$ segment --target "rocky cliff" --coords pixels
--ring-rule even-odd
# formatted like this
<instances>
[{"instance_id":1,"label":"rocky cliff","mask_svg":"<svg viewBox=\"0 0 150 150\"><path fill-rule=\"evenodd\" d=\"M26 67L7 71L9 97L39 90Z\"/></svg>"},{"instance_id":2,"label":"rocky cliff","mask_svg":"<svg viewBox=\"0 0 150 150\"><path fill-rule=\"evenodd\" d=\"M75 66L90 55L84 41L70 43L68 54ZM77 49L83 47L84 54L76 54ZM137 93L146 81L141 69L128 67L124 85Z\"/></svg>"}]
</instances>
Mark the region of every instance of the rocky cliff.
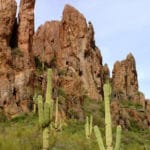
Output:
<instances>
[{"instance_id":1,"label":"rocky cliff","mask_svg":"<svg viewBox=\"0 0 150 150\"><path fill-rule=\"evenodd\" d=\"M34 36L33 45L33 51L34 55L37 59L41 60L49 67L51 67L57 72L56 75L58 78L58 85L64 89L66 93L72 93L76 91L78 93L85 92L89 96L94 99L102 99L103 91L102 92L103 78L103 72L102 57L99 50L96 46L94 42L94 32L92 24L89 21L88 25L83 15L79 13L76 9L68 5L66 5L63 12L63 16L61 22L57 21L47 22L38 29Z\"/></svg>"},{"instance_id":2,"label":"rocky cliff","mask_svg":"<svg viewBox=\"0 0 150 150\"><path fill-rule=\"evenodd\" d=\"M46 68L53 68L53 95L54 101L58 96L61 100L61 113L70 117L73 113L78 119L83 119L84 115L82 106L84 102L85 97L88 97L94 101L102 101L103 97L103 83L110 81L113 89L111 109L112 108L114 123L120 123L124 126L130 121L130 117L125 118L124 116L134 116L140 123L145 122L145 127L150 127L150 116L149 118L150 106L149 101L145 99L144 94L140 93L138 87L138 79L135 60L132 54L129 54L125 60L116 62L114 66L112 78L110 78L110 72L107 64L103 65L102 58L100 51L95 44L93 24L86 21L85 17L77 10L70 5L66 5L64 9L61 21L48 21L39 27L37 31L34 34L34 12L35 0L21 0L18 17L16 19L16 10L17 8L15 0L7 0L3 1L0 1L0 48L0 77L1 81L0 88L0 107L8 117L12 117L22 112L28 112L32 110L32 99L35 94L43 94L46 86ZM127 104L138 106L138 109L126 108Z\"/></svg>"},{"instance_id":3,"label":"rocky cliff","mask_svg":"<svg viewBox=\"0 0 150 150\"><path fill-rule=\"evenodd\" d=\"M16 15L17 5L15 0L2 0L0 3L0 31L0 77L1 81L0 88L0 106L5 112L7 116L13 116L21 112L29 112L29 108L31 103L31 83L34 65L33 61L31 61L32 57L31 58L30 53L32 46L32 41L30 42L34 33L34 12L33 14L34 8L34 1L26 1L22 0L20 6L19 15L19 19L17 23Z\"/></svg>"},{"instance_id":4,"label":"rocky cliff","mask_svg":"<svg viewBox=\"0 0 150 150\"><path fill-rule=\"evenodd\" d=\"M113 91L112 100L113 100L111 104L113 121L120 124L124 127L128 126L129 128L132 124L136 124L142 128L148 128L150 124L150 109L148 108L149 102L147 99L146 101L143 93L139 91L138 84L138 78L136 69L136 65L134 56L130 53L131 54L128 54L125 60L121 61L117 61L114 65L112 76L112 83Z\"/></svg>"}]
</instances>

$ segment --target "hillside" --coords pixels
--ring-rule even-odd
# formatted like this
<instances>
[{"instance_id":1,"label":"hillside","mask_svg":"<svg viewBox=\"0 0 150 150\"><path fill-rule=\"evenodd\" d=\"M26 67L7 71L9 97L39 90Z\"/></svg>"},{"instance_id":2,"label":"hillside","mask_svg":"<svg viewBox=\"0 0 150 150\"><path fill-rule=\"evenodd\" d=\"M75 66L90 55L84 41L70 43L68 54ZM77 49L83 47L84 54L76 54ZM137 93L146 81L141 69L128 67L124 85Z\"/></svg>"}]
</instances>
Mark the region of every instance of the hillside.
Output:
<instances>
[{"instance_id":1,"label":"hillside","mask_svg":"<svg viewBox=\"0 0 150 150\"><path fill-rule=\"evenodd\" d=\"M17 4L15 0L2 0L0 3L0 89L0 150L28 150L33 149L38 150L42 148L42 132L38 124L37 106L36 99L39 94L45 98L47 79L47 69L52 68L52 97L56 106L57 97L59 110L58 115L62 122L61 128L52 130L50 138L50 148L53 150L99 150L93 133L90 142L85 138L84 127L86 116L93 115L93 125L98 125L102 132L104 138L104 129L105 125L104 120L104 94L103 87L105 83L110 82L112 89L112 93L110 97L111 101L111 114L113 126L113 138L115 135L116 125L120 124L123 130L121 149L126 150L149 150L150 144L150 100L145 99L144 93L139 90L138 76L136 68L136 61L132 53L129 53L124 60L114 62L112 74L107 64L103 64L103 57L100 49L95 45L94 28L91 21L87 22L86 18L75 8L67 4L63 10L62 19L58 21L47 21L35 31L34 24L35 20L34 16L35 0L21 0L19 8L19 13L16 17L17 9ZM53 117L57 116L53 113Z\"/></svg>"}]
</instances>

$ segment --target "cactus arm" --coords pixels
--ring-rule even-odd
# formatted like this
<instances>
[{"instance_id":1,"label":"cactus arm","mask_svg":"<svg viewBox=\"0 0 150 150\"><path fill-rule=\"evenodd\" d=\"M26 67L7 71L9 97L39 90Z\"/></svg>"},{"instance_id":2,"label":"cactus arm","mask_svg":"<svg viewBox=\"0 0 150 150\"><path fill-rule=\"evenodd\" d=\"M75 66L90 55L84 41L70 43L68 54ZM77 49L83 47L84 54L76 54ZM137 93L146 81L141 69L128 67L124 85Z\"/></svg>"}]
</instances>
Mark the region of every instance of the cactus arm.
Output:
<instances>
[{"instance_id":1,"label":"cactus arm","mask_svg":"<svg viewBox=\"0 0 150 150\"><path fill-rule=\"evenodd\" d=\"M43 129L43 150L48 150L49 148L49 127L47 127Z\"/></svg>"},{"instance_id":2,"label":"cactus arm","mask_svg":"<svg viewBox=\"0 0 150 150\"><path fill-rule=\"evenodd\" d=\"M86 119L85 128L85 133L87 140L89 137L89 119L87 115Z\"/></svg>"},{"instance_id":3,"label":"cactus arm","mask_svg":"<svg viewBox=\"0 0 150 150\"><path fill-rule=\"evenodd\" d=\"M58 126L58 98L56 99L55 110L55 128L59 127Z\"/></svg>"},{"instance_id":4,"label":"cactus arm","mask_svg":"<svg viewBox=\"0 0 150 150\"><path fill-rule=\"evenodd\" d=\"M100 130L99 130L98 126L94 126L94 131L98 144L100 150L105 150L104 144L102 138Z\"/></svg>"},{"instance_id":5,"label":"cactus arm","mask_svg":"<svg viewBox=\"0 0 150 150\"><path fill-rule=\"evenodd\" d=\"M110 106L110 99L111 89L110 84L105 84L104 87L104 94L105 108L105 124L106 130L105 128L106 143L107 150L111 150L113 149L112 144L112 132L111 121Z\"/></svg>"},{"instance_id":6,"label":"cactus arm","mask_svg":"<svg viewBox=\"0 0 150 150\"><path fill-rule=\"evenodd\" d=\"M51 103L52 99L52 70L50 69L48 69L47 78L47 82L46 95L46 102L47 102Z\"/></svg>"},{"instance_id":7,"label":"cactus arm","mask_svg":"<svg viewBox=\"0 0 150 150\"><path fill-rule=\"evenodd\" d=\"M43 103L42 96L40 94L38 97L38 110L39 120L39 124L42 128L44 121L44 116Z\"/></svg>"},{"instance_id":8,"label":"cactus arm","mask_svg":"<svg viewBox=\"0 0 150 150\"><path fill-rule=\"evenodd\" d=\"M120 150L121 140L121 135L122 129L120 125L117 126L116 135L116 140L115 149L113 150Z\"/></svg>"},{"instance_id":9,"label":"cactus arm","mask_svg":"<svg viewBox=\"0 0 150 150\"><path fill-rule=\"evenodd\" d=\"M92 135L93 125L93 117L94 116L90 115L90 119L89 132L90 137Z\"/></svg>"}]
</instances>

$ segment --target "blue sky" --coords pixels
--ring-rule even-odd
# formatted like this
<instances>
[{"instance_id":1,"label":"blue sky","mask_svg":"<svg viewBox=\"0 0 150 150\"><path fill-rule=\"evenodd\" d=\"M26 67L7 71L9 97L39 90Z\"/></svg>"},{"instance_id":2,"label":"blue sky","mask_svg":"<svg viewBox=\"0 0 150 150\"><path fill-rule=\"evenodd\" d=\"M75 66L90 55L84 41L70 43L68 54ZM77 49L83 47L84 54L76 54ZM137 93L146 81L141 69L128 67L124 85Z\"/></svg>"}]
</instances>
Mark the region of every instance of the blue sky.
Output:
<instances>
[{"instance_id":1,"label":"blue sky","mask_svg":"<svg viewBox=\"0 0 150 150\"><path fill-rule=\"evenodd\" d=\"M100 48L103 58L103 63L107 63L112 70L113 65L116 60L120 60L124 59L129 52L133 53L136 60L136 65L138 73L139 87L140 91L144 92L146 97L150 99L150 74L149 76L150 70L149 68L150 64L150 0L36 0L35 19L35 26L36 28L43 23L48 20L61 20L63 8L66 3L70 4L76 8L86 17L87 21L92 21L95 31L95 35L96 45ZM21 0L17 0L18 3Z\"/></svg>"}]
</instances>

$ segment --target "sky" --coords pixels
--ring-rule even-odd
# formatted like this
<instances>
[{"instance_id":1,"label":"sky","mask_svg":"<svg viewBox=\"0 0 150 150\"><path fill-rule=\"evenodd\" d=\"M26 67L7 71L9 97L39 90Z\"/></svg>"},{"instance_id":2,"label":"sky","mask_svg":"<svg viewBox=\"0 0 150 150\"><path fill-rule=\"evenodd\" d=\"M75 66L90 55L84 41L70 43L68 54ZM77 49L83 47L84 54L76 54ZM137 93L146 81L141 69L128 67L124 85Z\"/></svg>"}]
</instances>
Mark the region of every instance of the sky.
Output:
<instances>
[{"instance_id":1,"label":"sky","mask_svg":"<svg viewBox=\"0 0 150 150\"><path fill-rule=\"evenodd\" d=\"M55 20L61 20L62 16L62 12L65 4L70 4L76 8L86 17L87 21L91 21L94 27L95 31L95 38L96 44L99 48L103 57L103 63L107 63L110 69L112 70L114 64L117 60L121 60L125 59L127 54L131 52L134 56L136 60L136 65L138 76L139 86L139 90L145 94L146 98L150 98L150 74L149 76L150 70L149 68L150 64L150 0L36 0L35 13L35 30L42 24L46 21ZM17 0L18 6L20 0Z\"/></svg>"}]
</instances>

